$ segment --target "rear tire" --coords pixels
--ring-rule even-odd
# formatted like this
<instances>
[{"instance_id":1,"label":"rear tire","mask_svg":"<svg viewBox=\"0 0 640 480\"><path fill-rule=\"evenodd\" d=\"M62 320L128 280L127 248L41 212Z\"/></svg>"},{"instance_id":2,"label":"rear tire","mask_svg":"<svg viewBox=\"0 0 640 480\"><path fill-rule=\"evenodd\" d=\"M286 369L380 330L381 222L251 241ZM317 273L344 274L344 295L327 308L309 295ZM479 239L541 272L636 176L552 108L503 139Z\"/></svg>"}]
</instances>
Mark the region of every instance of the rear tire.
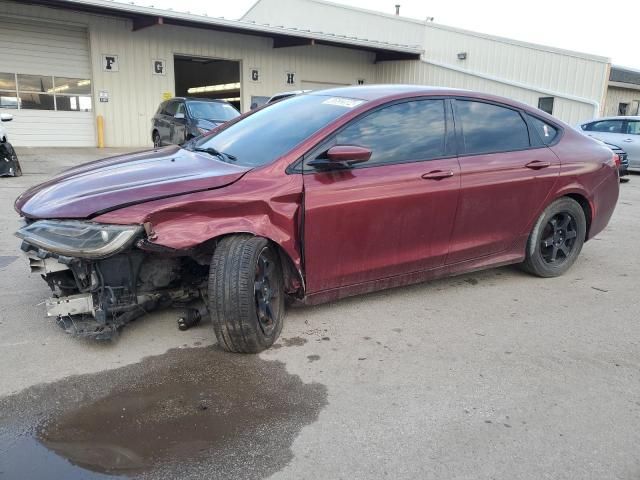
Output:
<instances>
[{"instance_id":1,"label":"rear tire","mask_svg":"<svg viewBox=\"0 0 640 480\"><path fill-rule=\"evenodd\" d=\"M581 251L586 235L586 218L581 206L574 200L566 196L553 202L546 208L537 221L529 237L527 244L525 261L522 265L525 270L535 275L546 278L554 277L564 274L573 264Z\"/></svg>"},{"instance_id":2,"label":"rear tire","mask_svg":"<svg viewBox=\"0 0 640 480\"><path fill-rule=\"evenodd\" d=\"M282 269L277 250L265 238L246 235L233 235L222 239L217 245L212 258L209 276L209 304L214 331L221 347L229 352L250 353L258 353L270 347L277 340L282 328L285 311L285 300Z\"/></svg>"}]
</instances>

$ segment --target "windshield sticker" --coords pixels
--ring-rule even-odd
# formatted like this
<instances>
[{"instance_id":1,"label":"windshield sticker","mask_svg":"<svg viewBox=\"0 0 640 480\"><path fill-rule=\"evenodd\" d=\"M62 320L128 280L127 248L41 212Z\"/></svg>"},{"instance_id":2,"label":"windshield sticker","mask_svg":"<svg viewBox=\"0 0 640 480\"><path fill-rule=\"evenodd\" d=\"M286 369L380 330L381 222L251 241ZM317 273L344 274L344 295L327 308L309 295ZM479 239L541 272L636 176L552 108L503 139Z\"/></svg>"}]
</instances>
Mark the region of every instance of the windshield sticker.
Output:
<instances>
[{"instance_id":1,"label":"windshield sticker","mask_svg":"<svg viewBox=\"0 0 640 480\"><path fill-rule=\"evenodd\" d=\"M347 108L353 108L365 102L363 100L357 100L348 98L336 97L332 97L322 102L323 104L339 106Z\"/></svg>"}]
</instances>

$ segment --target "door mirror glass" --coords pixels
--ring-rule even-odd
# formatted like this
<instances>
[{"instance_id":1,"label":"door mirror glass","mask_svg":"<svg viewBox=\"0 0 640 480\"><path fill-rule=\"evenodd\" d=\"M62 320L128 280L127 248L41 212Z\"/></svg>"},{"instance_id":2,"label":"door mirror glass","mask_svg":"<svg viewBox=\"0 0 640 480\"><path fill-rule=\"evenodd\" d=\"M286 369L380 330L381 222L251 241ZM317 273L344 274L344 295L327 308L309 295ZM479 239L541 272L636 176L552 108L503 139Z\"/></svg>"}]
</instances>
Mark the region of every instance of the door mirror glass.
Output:
<instances>
[{"instance_id":1,"label":"door mirror glass","mask_svg":"<svg viewBox=\"0 0 640 480\"><path fill-rule=\"evenodd\" d=\"M4 122L8 122L13 120L13 115L4 113L1 113L0 116L0 121Z\"/></svg>"}]
</instances>

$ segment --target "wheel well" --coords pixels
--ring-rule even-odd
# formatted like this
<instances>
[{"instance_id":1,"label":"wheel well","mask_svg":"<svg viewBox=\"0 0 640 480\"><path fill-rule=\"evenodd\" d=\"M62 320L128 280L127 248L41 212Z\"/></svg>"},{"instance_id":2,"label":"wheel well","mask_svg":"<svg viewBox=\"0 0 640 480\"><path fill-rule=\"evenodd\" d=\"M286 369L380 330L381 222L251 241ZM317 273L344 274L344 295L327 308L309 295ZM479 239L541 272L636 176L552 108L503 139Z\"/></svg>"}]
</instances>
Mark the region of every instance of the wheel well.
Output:
<instances>
[{"instance_id":1,"label":"wheel well","mask_svg":"<svg viewBox=\"0 0 640 480\"><path fill-rule=\"evenodd\" d=\"M580 194L572 193L565 196L576 201L581 207L585 215L586 223L586 238L589 239L589 233L592 220L592 210L589 201L584 196Z\"/></svg>"},{"instance_id":2,"label":"wheel well","mask_svg":"<svg viewBox=\"0 0 640 480\"><path fill-rule=\"evenodd\" d=\"M154 136L156 134L160 135L159 134L159 131L157 129L153 129L152 134L152 141Z\"/></svg>"},{"instance_id":3,"label":"wheel well","mask_svg":"<svg viewBox=\"0 0 640 480\"><path fill-rule=\"evenodd\" d=\"M265 237L276 249L281 263L285 284L285 289L288 294L301 298L304 294L304 280L301 274L296 267L295 264L289 255L280 245L269 238ZM198 263L208 265L211 260L211 256L220 240L228 236L235 235L254 235L246 232L239 232L224 235L213 238L199 245L194 252L193 257Z\"/></svg>"}]
</instances>

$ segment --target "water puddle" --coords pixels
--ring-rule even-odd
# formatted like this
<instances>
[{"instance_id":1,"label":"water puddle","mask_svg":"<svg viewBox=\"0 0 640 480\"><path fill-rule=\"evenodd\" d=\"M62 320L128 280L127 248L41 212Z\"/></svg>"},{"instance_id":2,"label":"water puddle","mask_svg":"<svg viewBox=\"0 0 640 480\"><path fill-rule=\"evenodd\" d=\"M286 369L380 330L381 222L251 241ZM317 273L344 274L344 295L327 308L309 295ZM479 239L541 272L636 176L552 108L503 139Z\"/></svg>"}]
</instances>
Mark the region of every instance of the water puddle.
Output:
<instances>
[{"instance_id":1,"label":"water puddle","mask_svg":"<svg viewBox=\"0 0 640 480\"><path fill-rule=\"evenodd\" d=\"M261 360L258 356L228 354L211 348L177 349L160 356L147 358L143 362L116 370L75 377L51 384L33 387L13 396L0 399L0 478L104 478L142 476L177 476L181 478L264 478L283 468L292 459L291 444L301 429L314 421L327 402L326 388L318 383L305 384L296 376L288 374L282 362Z\"/></svg>"}]
</instances>

